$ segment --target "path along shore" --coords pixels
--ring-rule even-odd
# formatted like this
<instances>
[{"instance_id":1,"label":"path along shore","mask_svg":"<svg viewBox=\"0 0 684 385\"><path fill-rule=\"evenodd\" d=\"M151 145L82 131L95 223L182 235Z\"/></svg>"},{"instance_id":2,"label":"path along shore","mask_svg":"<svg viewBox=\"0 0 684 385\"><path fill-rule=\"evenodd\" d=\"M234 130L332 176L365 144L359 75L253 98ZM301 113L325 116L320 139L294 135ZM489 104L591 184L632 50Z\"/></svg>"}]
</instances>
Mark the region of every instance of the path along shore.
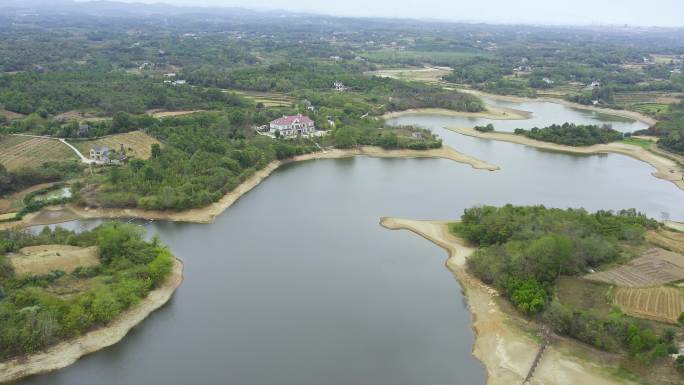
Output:
<instances>
[{"instance_id":1,"label":"path along shore","mask_svg":"<svg viewBox=\"0 0 684 385\"><path fill-rule=\"evenodd\" d=\"M446 265L460 284L472 316L472 323L475 336L473 355L481 361L485 367L487 376L486 385L514 385L522 383L532 364L539 348L539 343L529 336L529 334L516 326L516 322L511 322L512 317L500 308L497 290L487 286L467 272L465 265L467 259L475 249L465 245L464 241L450 234L447 221L422 221L394 218L381 218L380 225L391 230L408 230L432 242L446 250L448 254ZM565 351L572 345L571 350L586 349L572 342L551 343L546 350L535 371L530 384L559 385L584 384L601 385L636 385L623 379L615 379L605 374L597 363L579 359ZM591 353L607 357L606 353L597 352L592 349ZM583 351L584 356L588 351Z\"/></svg>"},{"instance_id":2,"label":"path along shore","mask_svg":"<svg viewBox=\"0 0 684 385\"><path fill-rule=\"evenodd\" d=\"M26 215L21 221L0 223L0 230L5 228L52 224L81 219L100 218L129 218L200 223L212 223L216 217L238 200L242 196L256 186L280 166L290 163L319 159L332 159L362 156L385 158L442 158L469 165L476 169L491 171L499 170L499 167L459 152L447 146L438 149L422 150L385 150L379 147L366 146L352 149L334 149L297 156L286 160L271 162L263 169L256 172L233 190L226 194L218 201L207 206L181 211L161 211L134 209L85 208L70 204L45 208L38 212Z\"/></svg>"}]
</instances>

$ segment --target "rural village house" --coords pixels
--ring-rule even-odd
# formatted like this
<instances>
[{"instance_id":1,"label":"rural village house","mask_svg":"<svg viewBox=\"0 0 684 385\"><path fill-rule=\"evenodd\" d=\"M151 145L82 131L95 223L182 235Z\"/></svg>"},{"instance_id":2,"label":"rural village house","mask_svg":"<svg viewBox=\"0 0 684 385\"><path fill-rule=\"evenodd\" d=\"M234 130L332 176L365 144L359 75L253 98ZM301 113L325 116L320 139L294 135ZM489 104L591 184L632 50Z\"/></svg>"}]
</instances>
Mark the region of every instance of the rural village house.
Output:
<instances>
[{"instance_id":1,"label":"rural village house","mask_svg":"<svg viewBox=\"0 0 684 385\"><path fill-rule=\"evenodd\" d=\"M119 154L107 147L100 146L96 146L90 149L90 158L94 163L107 164L121 164L126 160L126 156L123 152L123 144L122 147L122 152Z\"/></svg>"},{"instance_id":2,"label":"rural village house","mask_svg":"<svg viewBox=\"0 0 684 385\"><path fill-rule=\"evenodd\" d=\"M313 121L307 116L299 114L300 115L288 116L284 116L270 122L269 130L273 135L278 130L283 137L291 137L299 135L304 135L313 133L316 129Z\"/></svg>"}]
</instances>

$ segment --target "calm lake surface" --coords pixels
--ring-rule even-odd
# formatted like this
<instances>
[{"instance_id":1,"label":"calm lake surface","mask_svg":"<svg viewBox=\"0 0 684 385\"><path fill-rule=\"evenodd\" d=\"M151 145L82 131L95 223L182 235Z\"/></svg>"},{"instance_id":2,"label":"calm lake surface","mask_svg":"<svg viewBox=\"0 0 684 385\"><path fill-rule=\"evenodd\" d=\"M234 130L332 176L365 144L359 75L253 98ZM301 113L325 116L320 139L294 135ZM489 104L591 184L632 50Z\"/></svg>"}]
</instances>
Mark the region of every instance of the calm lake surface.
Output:
<instances>
[{"instance_id":1,"label":"calm lake surface","mask_svg":"<svg viewBox=\"0 0 684 385\"><path fill-rule=\"evenodd\" d=\"M348 385L471 385L484 383L484 368L471 355L473 337L468 310L455 280L443 265L446 255L442 250L412 233L384 230L377 224L381 216L433 219L457 219L465 208L478 204L544 204L550 206L601 209L636 208L658 219L665 212L674 220L684 220L683 193L672 184L652 177L650 165L619 155L578 156L542 151L524 146L467 137L441 129L459 119L436 116L406 116L393 121L398 124L414 123L433 128L449 146L500 166L501 170L492 173L442 159L387 159L359 158L305 162L282 167L210 224L142 223L150 234L157 234L185 264L185 281L168 305L153 314L118 344L80 360L76 364L52 374L29 378L20 384L107 385L121 384ZM83 228L96 225L99 221L68 222L64 227ZM535 121L517 121L531 128Z\"/></svg>"}]
</instances>

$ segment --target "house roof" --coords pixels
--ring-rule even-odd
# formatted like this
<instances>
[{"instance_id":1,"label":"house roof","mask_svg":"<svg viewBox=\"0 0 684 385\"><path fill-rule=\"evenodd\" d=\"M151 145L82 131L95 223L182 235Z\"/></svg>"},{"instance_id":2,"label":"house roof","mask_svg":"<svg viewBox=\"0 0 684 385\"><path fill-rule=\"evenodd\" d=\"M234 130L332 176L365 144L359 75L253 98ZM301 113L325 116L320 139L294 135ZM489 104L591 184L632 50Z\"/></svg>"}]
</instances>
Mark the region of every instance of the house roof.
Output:
<instances>
[{"instance_id":1,"label":"house roof","mask_svg":"<svg viewBox=\"0 0 684 385\"><path fill-rule=\"evenodd\" d=\"M103 152L110 151L110 149L108 147L96 146L91 149L97 152Z\"/></svg>"},{"instance_id":2,"label":"house roof","mask_svg":"<svg viewBox=\"0 0 684 385\"><path fill-rule=\"evenodd\" d=\"M301 123L313 123L313 122L308 116L300 115L295 115L293 116L284 116L275 120L274 120L270 123L274 124L281 125L289 125L293 123L298 120L300 124Z\"/></svg>"}]
</instances>

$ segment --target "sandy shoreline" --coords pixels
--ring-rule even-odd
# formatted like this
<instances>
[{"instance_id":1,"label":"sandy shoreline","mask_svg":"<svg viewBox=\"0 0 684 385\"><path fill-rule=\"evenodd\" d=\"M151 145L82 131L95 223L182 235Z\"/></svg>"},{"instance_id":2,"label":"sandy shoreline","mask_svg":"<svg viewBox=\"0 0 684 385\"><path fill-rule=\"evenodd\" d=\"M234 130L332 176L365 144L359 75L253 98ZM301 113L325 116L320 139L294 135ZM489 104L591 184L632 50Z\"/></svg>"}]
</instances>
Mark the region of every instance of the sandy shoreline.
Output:
<instances>
[{"instance_id":1,"label":"sandy shoreline","mask_svg":"<svg viewBox=\"0 0 684 385\"><path fill-rule=\"evenodd\" d=\"M389 112L382 116L383 119L389 119L409 115L440 115L456 117L473 118L479 118L495 120L524 120L528 119L532 116L531 112L499 107L487 106L486 111L476 112L467 112L436 108L430 108L410 109L401 111Z\"/></svg>"},{"instance_id":2,"label":"sandy shoreline","mask_svg":"<svg viewBox=\"0 0 684 385\"><path fill-rule=\"evenodd\" d=\"M0 362L0 383L7 383L16 381L27 376L54 371L71 365L84 355L90 354L119 342L134 327L140 323L154 311L165 305L182 282L183 263L175 257L172 272L163 285L149 293L146 298L142 299L139 304L121 314L115 320L105 327L94 330L80 337L60 343L43 352L10 361Z\"/></svg>"},{"instance_id":3,"label":"sandy shoreline","mask_svg":"<svg viewBox=\"0 0 684 385\"><path fill-rule=\"evenodd\" d=\"M472 317L472 325L475 335L473 355L481 361L485 368L487 376L486 385L509 385L522 383L535 357L539 344L532 338L509 321L511 317L503 311L497 303L497 294L495 290L485 285L468 273L465 267L466 258L475 250L465 245L461 240L449 233L446 221L421 221L393 218L381 218L380 225L388 229L397 230L401 229L411 231L438 245L448 252L447 266L461 286ZM626 380L610 378L603 374L600 366L595 363L577 359L574 355L565 353L566 347L557 346L553 342L545 352L531 380L531 384L560 385L582 384L605 385L633 384Z\"/></svg>"},{"instance_id":4,"label":"sandy shoreline","mask_svg":"<svg viewBox=\"0 0 684 385\"><path fill-rule=\"evenodd\" d=\"M628 110L619 110L585 105L557 98L547 97L532 98L508 95L501 95L488 93L472 89L462 88L455 88L459 91L475 95L503 101L507 101L520 103L531 102L546 102L560 104L568 107L590 111L626 118L638 121L651 126L657 123L657 120L653 118L637 112Z\"/></svg>"},{"instance_id":5,"label":"sandy shoreline","mask_svg":"<svg viewBox=\"0 0 684 385\"><path fill-rule=\"evenodd\" d=\"M66 205L45 208L38 212L26 215L21 221L0 223L0 230L5 228L52 224L81 219L110 218L129 218L200 223L212 223L216 217L232 205L243 195L248 192L266 178L279 167L288 163L320 159L334 159L358 156L365 156L383 158L442 158L469 165L476 169L492 171L498 170L499 167L459 152L447 146L438 149L424 150L385 150L378 147L365 146L360 148L350 149L336 149L302 155L282 161L273 161L264 168L258 171L233 190L226 194L218 201L207 206L181 211L158 211L138 209L131 209L85 208L72 205Z\"/></svg>"},{"instance_id":6,"label":"sandy shoreline","mask_svg":"<svg viewBox=\"0 0 684 385\"><path fill-rule=\"evenodd\" d=\"M671 159L652 152L641 147L617 142L581 147L568 146L531 139L521 135L516 135L512 133L500 132L490 132L484 133L470 128L452 127L447 127L450 131L465 135L485 139L504 141L548 150L579 154L604 154L613 153L628 156L648 164L657 170L651 174L658 178L671 182L676 185L679 189L684 190L684 172L675 161Z\"/></svg>"}]
</instances>

